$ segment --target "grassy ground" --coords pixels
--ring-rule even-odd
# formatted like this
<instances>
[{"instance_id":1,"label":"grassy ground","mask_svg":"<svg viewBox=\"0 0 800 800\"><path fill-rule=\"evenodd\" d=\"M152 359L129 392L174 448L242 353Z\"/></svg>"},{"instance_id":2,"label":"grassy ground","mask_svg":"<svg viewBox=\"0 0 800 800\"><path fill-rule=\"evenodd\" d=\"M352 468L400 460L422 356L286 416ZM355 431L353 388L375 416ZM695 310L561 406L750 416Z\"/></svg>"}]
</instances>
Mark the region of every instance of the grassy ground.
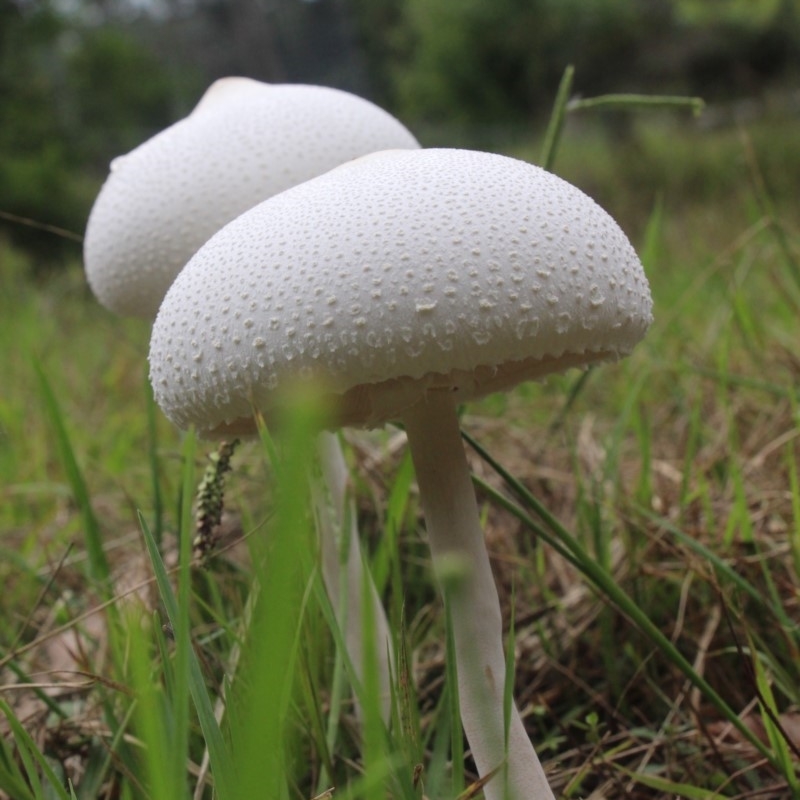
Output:
<instances>
[{"instance_id":1,"label":"grassy ground","mask_svg":"<svg viewBox=\"0 0 800 800\"><path fill-rule=\"evenodd\" d=\"M645 341L626 362L525 387L466 409L462 426L488 454L470 451L507 621L514 617L517 699L557 794L569 797L615 798L800 797L800 487L800 357L799 142L796 119L768 119L741 129L705 130L681 116L603 127L572 119L565 132L554 169L596 197L632 235L652 283L656 321ZM206 445L179 436L150 404L146 388L147 324L116 319L95 305L77 269L35 286L25 279L24 258L4 247L0 252L0 553L0 728L0 792L14 799L64 797L99 798L211 797L212 777L219 797L309 798L335 785L337 798L448 798L469 790L453 740L443 615L430 571L409 463L396 431L348 433L363 533L398 643L400 719L388 735L382 729L368 680L362 690L364 737L360 743L341 653L316 572L302 508L307 432L299 420L275 456L265 441L242 445L228 477L221 552L206 565L188 564L192 494L205 464ZM515 143L514 153L536 160L538 153Z\"/></svg>"}]
</instances>

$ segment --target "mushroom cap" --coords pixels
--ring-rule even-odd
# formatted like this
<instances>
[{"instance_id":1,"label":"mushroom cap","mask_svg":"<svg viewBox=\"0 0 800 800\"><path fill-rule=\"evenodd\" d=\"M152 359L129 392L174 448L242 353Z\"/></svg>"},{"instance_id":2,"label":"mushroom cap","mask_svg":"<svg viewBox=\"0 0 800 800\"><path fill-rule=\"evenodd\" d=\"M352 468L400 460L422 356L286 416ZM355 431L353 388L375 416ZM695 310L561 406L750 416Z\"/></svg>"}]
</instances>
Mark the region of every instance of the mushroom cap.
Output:
<instances>
[{"instance_id":1,"label":"mushroom cap","mask_svg":"<svg viewBox=\"0 0 800 800\"><path fill-rule=\"evenodd\" d=\"M376 153L350 163L262 203L220 230L191 260L167 293L152 330L149 371L157 402L173 422L211 436L251 432L253 407L268 415L283 389L302 379L316 380L335 402L336 422L370 427L398 417L430 389L449 389L461 402L574 366L615 360L629 353L651 324L652 300L642 266L628 239L611 217L580 190L542 169L508 157L463 150L421 150Z\"/></svg>"},{"instance_id":2,"label":"mushroom cap","mask_svg":"<svg viewBox=\"0 0 800 800\"><path fill-rule=\"evenodd\" d=\"M341 90L307 85L270 85L244 78L224 78L212 84L191 114L111 163L111 171L96 200L89 217L84 244L84 261L88 282L101 303L116 313L152 318L176 275L198 248L223 225L264 199L367 153L388 148L418 148L418 142L400 122L370 102Z\"/></svg>"}]
</instances>

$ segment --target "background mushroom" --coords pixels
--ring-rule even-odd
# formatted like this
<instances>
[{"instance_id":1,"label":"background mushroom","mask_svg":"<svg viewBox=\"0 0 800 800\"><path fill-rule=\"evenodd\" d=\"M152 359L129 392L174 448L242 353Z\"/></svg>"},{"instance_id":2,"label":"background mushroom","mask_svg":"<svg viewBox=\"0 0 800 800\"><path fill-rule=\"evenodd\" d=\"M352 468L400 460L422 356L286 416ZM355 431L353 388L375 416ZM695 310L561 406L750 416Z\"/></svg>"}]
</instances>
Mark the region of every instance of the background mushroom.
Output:
<instances>
[{"instance_id":1,"label":"background mushroom","mask_svg":"<svg viewBox=\"0 0 800 800\"><path fill-rule=\"evenodd\" d=\"M582 192L539 168L502 156L455 150L377 153L346 165L262 203L221 230L193 258L169 290L154 325L150 353L151 380L157 401L173 423L219 437L253 429L253 406L268 415L284 388L303 378L323 386L338 422L372 427L393 419L404 423L417 475L435 569L457 565L458 580L445 585L454 635L462 721L479 771L483 777L500 768L485 786L486 798L520 800L554 797L515 706L504 719L505 662L500 611L456 415L457 404L552 372L618 359L631 351L650 325L652 307L648 284L633 248L616 223Z\"/></svg>"},{"instance_id":2,"label":"background mushroom","mask_svg":"<svg viewBox=\"0 0 800 800\"><path fill-rule=\"evenodd\" d=\"M87 281L102 304L119 313L153 318L166 291L192 254L218 229L244 211L272 195L356 157L379 149L419 147L411 133L396 119L368 101L340 90L308 85L270 85L244 78L232 77L219 80L209 88L191 114L112 163L111 172L92 207L83 248ZM385 720L390 714L391 641L385 614L374 587L367 599L362 594L363 566L348 473L338 438L323 431L318 441L323 483L315 488L324 580L341 625L350 659L360 680L363 672L362 603L371 602L375 629L371 640L385 644L376 655ZM233 273L222 278L226 285L238 277Z\"/></svg>"},{"instance_id":3,"label":"background mushroom","mask_svg":"<svg viewBox=\"0 0 800 800\"><path fill-rule=\"evenodd\" d=\"M382 149L419 147L413 136L399 121L367 100L337 89L305 85L270 85L237 76L215 81L191 114L111 163L111 171L94 204L88 221L84 247L85 270L90 286L101 303L116 313L153 318L168 287L190 256L225 223L265 199L354 158Z\"/></svg>"}]
</instances>

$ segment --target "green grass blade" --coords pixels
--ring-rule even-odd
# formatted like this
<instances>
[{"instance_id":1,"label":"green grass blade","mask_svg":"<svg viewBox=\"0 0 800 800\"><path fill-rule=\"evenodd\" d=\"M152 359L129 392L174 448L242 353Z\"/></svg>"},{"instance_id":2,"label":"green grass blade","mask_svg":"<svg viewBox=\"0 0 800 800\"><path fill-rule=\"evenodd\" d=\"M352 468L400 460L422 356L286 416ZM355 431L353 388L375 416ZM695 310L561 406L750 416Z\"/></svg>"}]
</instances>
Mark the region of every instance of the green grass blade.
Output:
<instances>
[{"instance_id":1,"label":"green grass blade","mask_svg":"<svg viewBox=\"0 0 800 800\"><path fill-rule=\"evenodd\" d=\"M412 666L409 648L408 634L405 617L405 608L403 608L398 639L397 662L397 705L399 720L399 726L402 732L402 738L407 764L412 770L423 761L423 750L420 742L419 715L413 683Z\"/></svg>"},{"instance_id":2,"label":"green grass blade","mask_svg":"<svg viewBox=\"0 0 800 800\"><path fill-rule=\"evenodd\" d=\"M194 655L190 629L191 577L190 569L194 536L193 500L195 492L195 452L196 438L192 433L184 438L181 504L181 516L179 530L179 565L177 591L177 616L171 618L175 644L174 667L174 709L175 740L172 744L174 771L173 782L176 787L185 785L185 765L188 761L189 751L189 700L192 682L190 660ZM208 707L213 707L204 682L194 688L197 692L201 692Z\"/></svg>"},{"instance_id":3,"label":"green grass blade","mask_svg":"<svg viewBox=\"0 0 800 800\"><path fill-rule=\"evenodd\" d=\"M389 619L395 628L401 627L401 621L404 617L403 601L404 595L401 563L398 557L400 533L407 515L414 476L413 464L411 460L410 452L406 451L394 477L387 504L386 513L381 540L373 561L373 576L377 592L382 597L387 595L387 584L393 588L389 593L390 598Z\"/></svg>"},{"instance_id":4,"label":"green grass blade","mask_svg":"<svg viewBox=\"0 0 800 800\"><path fill-rule=\"evenodd\" d=\"M101 530L90 500L89 492L76 458L59 403L41 365L37 360L33 360L33 366L39 383L39 387L46 415L51 423L62 464L76 504L80 510L83 522L83 529L89 568L89 577L108 590L110 570L103 546Z\"/></svg>"},{"instance_id":5,"label":"green grass blade","mask_svg":"<svg viewBox=\"0 0 800 800\"><path fill-rule=\"evenodd\" d=\"M451 750L452 775L450 796L457 797L464 791L464 756L463 739L458 688L458 682L457 663L454 636L450 606L447 600L447 586L442 586L445 596L446 652L446 660L445 665L446 673L447 709L449 721Z\"/></svg>"},{"instance_id":6,"label":"green grass blade","mask_svg":"<svg viewBox=\"0 0 800 800\"><path fill-rule=\"evenodd\" d=\"M717 792L696 787L689 784L681 783L662 778L652 773L646 772L634 772L621 767L617 768L630 779L641 785L657 790L666 796L688 800L718 800L722 796Z\"/></svg>"},{"instance_id":7,"label":"green grass blade","mask_svg":"<svg viewBox=\"0 0 800 800\"><path fill-rule=\"evenodd\" d=\"M106 752L104 759L94 766L93 774L85 775L82 779L81 788L87 783L97 785L98 791L94 793L99 796L99 787L106 781L112 765L116 766L123 765L122 769L127 769L130 775L132 770L130 750L126 748L124 740L129 731L129 726L135 710L135 703L130 703L124 711L122 718L118 720L113 714L108 713L105 718L112 723L107 726L113 735L105 746Z\"/></svg>"},{"instance_id":8,"label":"green grass blade","mask_svg":"<svg viewBox=\"0 0 800 800\"><path fill-rule=\"evenodd\" d=\"M703 98L695 97L661 95L619 94L614 93L583 99L576 99L568 103L567 112L592 109L610 109L634 110L643 109L647 110L660 109L676 110L687 109L695 116L701 115L705 105Z\"/></svg>"},{"instance_id":9,"label":"green grass blade","mask_svg":"<svg viewBox=\"0 0 800 800\"><path fill-rule=\"evenodd\" d=\"M646 272L656 268L661 258L664 247L664 207L663 198L659 195L648 218L641 244L638 249L640 260Z\"/></svg>"},{"instance_id":10,"label":"green grass blade","mask_svg":"<svg viewBox=\"0 0 800 800\"><path fill-rule=\"evenodd\" d=\"M515 502L478 476L473 475L473 483L485 495L500 507L505 509L519 520L539 538L543 541L563 558L580 570L580 564L572 553L562 545L562 543Z\"/></svg>"},{"instance_id":11,"label":"green grass blade","mask_svg":"<svg viewBox=\"0 0 800 800\"><path fill-rule=\"evenodd\" d=\"M800 783L797 776L788 744L790 740L786 732L780 725L779 713L767 674L757 652L751 642L752 663L758 688L758 695L762 706L761 721L771 746L782 766L782 773L785 777L794 797L798 797L800 793Z\"/></svg>"},{"instance_id":12,"label":"green grass blade","mask_svg":"<svg viewBox=\"0 0 800 800\"><path fill-rule=\"evenodd\" d=\"M157 418L157 409L148 375L145 374L145 387L148 445L148 459L150 466L153 508L153 517L152 530L155 540L160 546L162 539L164 527L164 503L161 487L158 451Z\"/></svg>"},{"instance_id":13,"label":"green grass blade","mask_svg":"<svg viewBox=\"0 0 800 800\"><path fill-rule=\"evenodd\" d=\"M17 746L17 752L32 792L32 796L38 800L43 797L43 787L36 766L32 751L33 744L25 730L4 702L0 701L0 709L8 719L14 740Z\"/></svg>"},{"instance_id":14,"label":"green grass blade","mask_svg":"<svg viewBox=\"0 0 800 800\"><path fill-rule=\"evenodd\" d=\"M0 699L0 710L6 717L18 747L19 754L27 773L27 777L33 788L33 796L37 798L44 798L46 794L39 778L37 766L48 783L48 788L61 800L69 800L69 795L52 769L45 756L39 749L31 737L17 718L10 707L4 700Z\"/></svg>"},{"instance_id":15,"label":"green grass blade","mask_svg":"<svg viewBox=\"0 0 800 800\"><path fill-rule=\"evenodd\" d=\"M362 598L362 647L363 669L362 692L360 698L362 714L363 744L362 748L365 770L370 770L375 765L387 760L386 727L382 717L380 692L379 666L375 650L379 646L376 640L374 620L375 612L371 600L372 583L366 563L362 562L360 594ZM375 800L380 800L385 794L385 789L375 788L374 793ZM347 575L343 576L342 591L343 595L348 594Z\"/></svg>"},{"instance_id":16,"label":"green grass blade","mask_svg":"<svg viewBox=\"0 0 800 800\"><path fill-rule=\"evenodd\" d=\"M327 724L325 719L323 699L320 695L320 688L314 679L316 675L306 668L299 670L298 679L306 727L311 745L315 750L320 763L319 772L316 783L315 796L321 794L331 786L334 773L334 758L341 719L341 701L344 682L342 664L337 652L335 656L334 677L329 688L328 713Z\"/></svg>"},{"instance_id":17,"label":"green grass blade","mask_svg":"<svg viewBox=\"0 0 800 800\"><path fill-rule=\"evenodd\" d=\"M21 800L34 800L34 796L31 791L13 755L9 750L9 743L5 737L0 737L0 788L7 796Z\"/></svg>"},{"instance_id":18,"label":"green grass blade","mask_svg":"<svg viewBox=\"0 0 800 800\"><path fill-rule=\"evenodd\" d=\"M572 408L584 390L589 380L594 373L594 367L590 366L581 372L567 390L565 400L548 426L548 435L551 436L562 427Z\"/></svg>"},{"instance_id":19,"label":"green grass blade","mask_svg":"<svg viewBox=\"0 0 800 800\"><path fill-rule=\"evenodd\" d=\"M547 129L545 135L539 160L540 166L547 170L551 170L555 160L564 124L566 112L574 76L574 69L573 65L568 65L564 72L559 85Z\"/></svg>"},{"instance_id":20,"label":"green grass blade","mask_svg":"<svg viewBox=\"0 0 800 800\"><path fill-rule=\"evenodd\" d=\"M314 398L292 396L291 411L279 420L280 435L273 440L269 437L261 419L259 427L265 460L274 488L275 505L267 536L251 539L259 594L243 645L243 680L239 680L231 704L231 739L236 758L236 797L287 798L292 778L289 770L301 768L290 756L295 751L297 728L291 725L292 697L296 690L296 670L301 662L298 651L306 597L313 572L311 561L316 549L313 543L313 526L308 511L307 481L315 451L314 432L319 429L321 409L315 407Z\"/></svg>"},{"instance_id":21,"label":"green grass blade","mask_svg":"<svg viewBox=\"0 0 800 800\"><path fill-rule=\"evenodd\" d=\"M446 684L433 713L433 722L427 734L428 741L424 742L428 756L426 770L422 775L426 797L449 797L449 789L453 764L450 753L452 736L448 689Z\"/></svg>"},{"instance_id":22,"label":"green grass blade","mask_svg":"<svg viewBox=\"0 0 800 800\"><path fill-rule=\"evenodd\" d=\"M132 615L129 621L130 634L128 651L130 676L137 699L131 706L138 736L143 741L145 773L141 779L147 783L147 794L153 800L186 799L185 783L182 791L171 779L173 761L170 747L174 729L174 722L169 712L168 705L169 687L163 687L151 664L149 643L146 637L149 629L139 627ZM162 662L166 671L169 662Z\"/></svg>"}]
</instances>

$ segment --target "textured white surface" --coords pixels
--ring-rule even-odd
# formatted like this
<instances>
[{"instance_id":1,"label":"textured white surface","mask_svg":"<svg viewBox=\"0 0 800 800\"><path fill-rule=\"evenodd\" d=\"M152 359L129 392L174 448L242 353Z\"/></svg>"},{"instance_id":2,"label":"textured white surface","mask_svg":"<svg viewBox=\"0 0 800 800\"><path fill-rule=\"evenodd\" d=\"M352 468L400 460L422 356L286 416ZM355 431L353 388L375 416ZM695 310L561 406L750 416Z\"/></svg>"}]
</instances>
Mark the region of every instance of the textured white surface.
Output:
<instances>
[{"instance_id":1,"label":"textured white surface","mask_svg":"<svg viewBox=\"0 0 800 800\"><path fill-rule=\"evenodd\" d=\"M537 167L501 156L456 149L383 152L352 162L262 203L219 231L190 261L166 296L154 326L150 352L151 378L158 403L178 426L194 425L202 432L246 427L253 405L268 412L277 391L301 378L316 378L334 395L343 395L342 421L370 426L395 417L431 386L450 386L465 400L556 370L625 356L643 336L652 318L648 280L628 239L609 215L576 188Z\"/></svg>"},{"instance_id":2,"label":"textured white surface","mask_svg":"<svg viewBox=\"0 0 800 800\"><path fill-rule=\"evenodd\" d=\"M376 150L419 147L415 139L397 120L370 102L336 89L301 85L269 85L242 78L226 78L212 85L191 114L112 163L111 171L91 211L85 238L84 257L87 279L100 302L117 313L153 318L168 287L194 252L220 227L262 200L357 157Z\"/></svg>"}]
</instances>

